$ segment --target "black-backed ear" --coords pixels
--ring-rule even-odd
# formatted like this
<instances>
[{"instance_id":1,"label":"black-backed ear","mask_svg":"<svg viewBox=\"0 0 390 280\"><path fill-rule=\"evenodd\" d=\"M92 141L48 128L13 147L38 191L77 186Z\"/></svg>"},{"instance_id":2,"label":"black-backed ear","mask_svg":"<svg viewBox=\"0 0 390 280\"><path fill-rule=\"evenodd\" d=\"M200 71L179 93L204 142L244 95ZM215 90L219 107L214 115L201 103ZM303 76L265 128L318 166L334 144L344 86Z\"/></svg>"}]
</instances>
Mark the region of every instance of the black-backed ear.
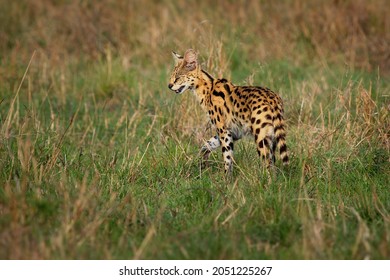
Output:
<instances>
[{"instance_id":1,"label":"black-backed ear","mask_svg":"<svg viewBox=\"0 0 390 280\"><path fill-rule=\"evenodd\" d=\"M185 65L186 69L190 71L194 70L197 66L197 54L193 49L189 49L185 52L184 57Z\"/></svg>"},{"instance_id":2,"label":"black-backed ear","mask_svg":"<svg viewBox=\"0 0 390 280\"><path fill-rule=\"evenodd\" d=\"M172 50L172 55L176 63L183 59L183 56L182 56L177 53L173 51Z\"/></svg>"}]
</instances>

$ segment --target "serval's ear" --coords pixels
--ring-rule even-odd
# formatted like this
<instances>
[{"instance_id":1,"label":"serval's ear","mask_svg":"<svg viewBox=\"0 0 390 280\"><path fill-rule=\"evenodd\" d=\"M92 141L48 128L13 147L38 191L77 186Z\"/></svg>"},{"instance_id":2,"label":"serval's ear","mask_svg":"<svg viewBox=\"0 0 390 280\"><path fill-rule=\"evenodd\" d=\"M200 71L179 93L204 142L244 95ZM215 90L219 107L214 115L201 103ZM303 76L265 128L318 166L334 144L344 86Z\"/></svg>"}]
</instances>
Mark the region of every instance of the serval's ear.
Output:
<instances>
[{"instance_id":1,"label":"serval's ear","mask_svg":"<svg viewBox=\"0 0 390 280\"><path fill-rule=\"evenodd\" d=\"M184 57L185 65L186 69L190 71L194 70L197 66L197 54L193 49L189 49L185 52Z\"/></svg>"},{"instance_id":2,"label":"serval's ear","mask_svg":"<svg viewBox=\"0 0 390 280\"><path fill-rule=\"evenodd\" d=\"M184 58L183 57L183 56L180 55L174 51L172 51L172 55L175 61L175 63L177 63Z\"/></svg>"}]
</instances>

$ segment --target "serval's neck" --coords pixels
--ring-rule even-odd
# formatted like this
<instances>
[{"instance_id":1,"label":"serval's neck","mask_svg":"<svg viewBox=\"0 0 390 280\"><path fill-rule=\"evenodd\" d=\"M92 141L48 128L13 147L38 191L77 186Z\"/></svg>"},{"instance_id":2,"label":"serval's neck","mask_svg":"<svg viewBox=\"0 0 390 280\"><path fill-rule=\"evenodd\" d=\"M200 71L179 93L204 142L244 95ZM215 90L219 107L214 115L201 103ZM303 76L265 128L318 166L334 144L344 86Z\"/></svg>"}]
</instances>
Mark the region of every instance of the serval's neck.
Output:
<instances>
[{"instance_id":1,"label":"serval's neck","mask_svg":"<svg viewBox=\"0 0 390 280\"><path fill-rule=\"evenodd\" d=\"M210 74L203 70L200 70L199 73L197 81L193 90L194 93L198 100L202 106L202 107L206 106L209 102L210 100L210 96L213 90L214 86L215 78L213 78Z\"/></svg>"}]
</instances>

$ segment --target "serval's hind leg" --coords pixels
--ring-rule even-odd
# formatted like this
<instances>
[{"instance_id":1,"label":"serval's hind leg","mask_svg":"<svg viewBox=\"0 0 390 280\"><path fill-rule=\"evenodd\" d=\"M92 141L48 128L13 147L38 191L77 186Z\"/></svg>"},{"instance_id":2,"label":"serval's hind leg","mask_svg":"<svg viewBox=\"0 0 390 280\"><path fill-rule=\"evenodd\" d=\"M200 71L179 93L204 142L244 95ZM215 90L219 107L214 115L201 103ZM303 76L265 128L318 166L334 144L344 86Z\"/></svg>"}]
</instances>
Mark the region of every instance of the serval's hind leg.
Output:
<instances>
[{"instance_id":1,"label":"serval's hind leg","mask_svg":"<svg viewBox=\"0 0 390 280\"><path fill-rule=\"evenodd\" d=\"M254 129L255 135L255 140L258 153L261 158L263 165L267 174L269 184L272 180L272 177L274 172L275 154L276 145L274 137L274 130L272 125L268 123L261 124L261 129Z\"/></svg>"}]
</instances>

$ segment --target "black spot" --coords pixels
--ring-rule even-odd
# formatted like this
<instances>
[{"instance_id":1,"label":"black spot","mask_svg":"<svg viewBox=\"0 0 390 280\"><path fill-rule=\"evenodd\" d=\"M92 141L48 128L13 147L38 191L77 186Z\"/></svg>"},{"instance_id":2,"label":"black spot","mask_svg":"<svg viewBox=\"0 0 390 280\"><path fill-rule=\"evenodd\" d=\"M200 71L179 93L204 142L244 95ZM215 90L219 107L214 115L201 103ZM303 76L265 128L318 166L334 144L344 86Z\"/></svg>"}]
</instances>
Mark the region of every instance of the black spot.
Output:
<instances>
[{"instance_id":1,"label":"black spot","mask_svg":"<svg viewBox=\"0 0 390 280\"><path fill-rule=\"evenodd\" d=\"M275 134L278 130L283 130L283 125L280 124L274 127Z\"/></svg>"},{"instance_id":2,"label":"black spot","mask_svg":"<svg viewBox=\"0 0 390 280\"><path fill-rule=\"evenodd\" d=\"M261 120L259 119L257 119L256 124L260 124Z\"/></svg>"},{"instance_id":3,"label":"black spot","mask_svg":"<svg viewBox=\"0 0 390 280\"><path fill-rule=\"evenodd\" d=\"M232 151L234 147L234 143L232 142L229 143L229 147Z\"/></svg>"},{"instance_id":4,"label":"black spot","mask_svg":"<svg viewBox=\"0 0 390 280\"><path fill-rule=\"evenodd\" d=\"M260 141L259 143L259 147L260 149L264 148L264 141Z\"/></svg>"},{"instance_id":5,"label":"black spot","mask_svg":"<svg viewBox=\"0 0 390 280\"><path fill-rule=\"evenodd\" d=\"M261 124L261 128L265 128L267 126L272 124L265 122Z\"/></svg>"},{"instance_id":6,"label":"black spot","mask_svg":"<svg viewBox=\"0 0 390 280\"><path fill-rule=\"evenodd\" d=\"M272 116L268 114L264 116L266 117L265 118L268 120L272 120Z\"/></svg>"},{"instance_id":7,"label":"black spot","mask_svg":"<svg viewBox=\"0 0 390 280\"><path fill-rule=\"evenodd\" d=\"M222 153L225 153L227 150L225 147L222 147Z\"/></svg>"},{"instance_id":8,"label":"black spot","mask_svg":"<svg viewBox=\"0 0 390 280\"><path fill-rule=\"evenodd\" d=\"M224 87L226 91L230 94L231 93L230 88L226 83L224 86Z\"/></svg>"},{"instance_id":9,"label":"black spot","mask_svg":"<svg viewBox=\"0 0 390 280\"><path fill-rule=\"evenodd\" d=\"M260 128L258 128L255 130L255 134L258 135L260 132Z\"/></svg>"},{"instance_id":10,"label":"black spot","mask_svg":"<svg viewBox=\"0 0 390 280\"><path fill-rule=\"evenodd\" d=\"M226 157L229 161L231 159L230 155L227 155Z\"/></svg>"},{"instance_id":11,"label":"black spot","mask_svg":"<svg viewBox=\"0 0 390 280\"><path fill-rule=\"evenodd\" d=\"M218 96L223 98L224 100L225 96L224 93L219 91L214 90L212 93L214 96Z\"/></svg>"},{"instance_id":12,"label":"black spot","mask_svg":"<svg viewBox=\"0 0 390 280\"><path fill-rule=\"evenodd\" d=\"M280 152L281 154L286 152L287 151L287 147L286 144L283 144L280 148Z\"/></svg>"},{"instance_id":13,"label":"black spot","mask_svg":"<svg viewBox=\"0 0 390 280\"><path fill-rule=\"evenodd\" d=\"M285 133L284 134L283 132L279 134L276 138L276 142L278 142L282 139L285 139L286 136Z\"/></svg>"},{"instance_id":14,"label":"black spot","mask_svg":"<svg viewBox=\"0 0 390 280\"><path fill-rule=\"evenodd\" d=\"M254 117L252 118L251 119L251 123L253 124L256 120Z\"/></svg>"}]
</instances>

